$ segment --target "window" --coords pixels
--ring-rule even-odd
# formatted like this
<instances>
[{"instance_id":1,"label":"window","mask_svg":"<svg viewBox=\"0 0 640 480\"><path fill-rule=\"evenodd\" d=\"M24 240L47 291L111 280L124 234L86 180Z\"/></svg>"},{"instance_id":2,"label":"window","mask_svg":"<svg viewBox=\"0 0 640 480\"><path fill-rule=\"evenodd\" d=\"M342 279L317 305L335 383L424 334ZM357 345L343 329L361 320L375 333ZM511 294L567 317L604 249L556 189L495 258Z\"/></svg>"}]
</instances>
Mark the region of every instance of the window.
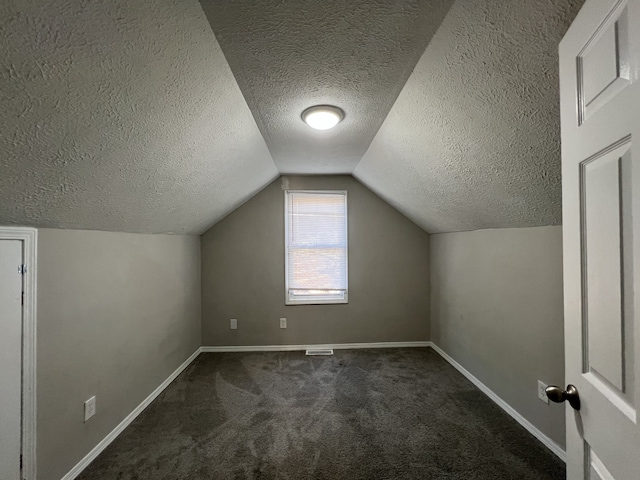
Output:
<instances>
[{"instance_id":1,"label":"window","mask_svg":"<svg viewBox=\"0 0 640 480\"><path fill-rule=\"evenodd\" d=\"M286 296L285 301L286 305L305 304L348 303L347 220L347 191L285 191L285 286Z\"/></svg>"}]
</instances>

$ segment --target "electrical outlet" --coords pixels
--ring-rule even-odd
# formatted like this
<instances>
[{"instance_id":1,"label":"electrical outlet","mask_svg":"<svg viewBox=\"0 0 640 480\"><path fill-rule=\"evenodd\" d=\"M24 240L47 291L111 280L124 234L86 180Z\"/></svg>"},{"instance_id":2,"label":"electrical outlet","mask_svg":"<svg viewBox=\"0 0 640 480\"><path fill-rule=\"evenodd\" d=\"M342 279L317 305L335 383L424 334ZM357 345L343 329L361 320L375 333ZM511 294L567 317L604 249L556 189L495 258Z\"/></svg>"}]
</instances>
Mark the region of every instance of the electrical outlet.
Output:
<instances>
[{"instance_id":1,"label":"electrical outlet","mask_svg":"<svg viewBox=\"0 0 640 480\"><path fill-rule=\"evenodd\" d=\"M547 404L549 404L549 399L545 391L548 385L538 380L538 398L542 401Z\"/></svg>"},{"instance_id":2,"label":"electrical outlet","mask_svg":"<svg viewBox=\"0 0 640 480\"><path fill-rule=\"evenodd\" d=\"M84 420L85 422L95 415L96 411L96 398L97 397L93 396L92 397L85 401L84 404Z\"/></svg>"},{"instance_id":3,"label":"electrical outlet","mask_svg":"<svg viewBox=\"0 0 640 480\"><path fill-rule=\"evenodd\" d=\"M230 319L230 329L236 329L238 328L237 323L237 319Z\"/></svg>"},{"instance_id":4,"label":"electrical outlet","mask_svg":"<svg viewBox=\"0 0 640 480\"><path fill-rule=\"evenodd\" d=\"M287 319L285 318L280 318L280 328L282 329L287 328Z\"/></svg>"}]
</instances>

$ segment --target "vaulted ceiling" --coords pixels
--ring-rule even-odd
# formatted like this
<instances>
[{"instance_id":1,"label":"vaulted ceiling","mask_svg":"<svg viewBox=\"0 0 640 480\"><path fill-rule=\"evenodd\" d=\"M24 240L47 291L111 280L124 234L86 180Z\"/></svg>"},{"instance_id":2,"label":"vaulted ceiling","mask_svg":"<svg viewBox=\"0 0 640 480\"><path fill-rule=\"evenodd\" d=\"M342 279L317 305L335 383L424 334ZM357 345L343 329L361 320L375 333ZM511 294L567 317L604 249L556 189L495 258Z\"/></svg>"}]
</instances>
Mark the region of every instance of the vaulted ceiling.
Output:
<instances>
[{"instance_id":1,"label":"vaulted ceiling","mask_svg":"<svg viewBox=\"0 0 640 480\"><path fill-rule=\"evenodd\" d=\"M404 1L374 0L314 0L294 1L268 0L245 2L230 2L226 0L201 0L203 9L277 165L281 173L328 174L350 174L363 156L410 74L454 0ZM308 107L320 104L339 105L346 113L343 123L330 131L314 131L302 122L299 114Z\"/></svg>"},{"instance_id":2,"label":"vaulted ceiling","mask_svg":"<svg viewBox=\"0 0 640 480\"><path fill-rule=\"evenodd\" d=\"M557 44L584 0L367 0L341 1L259 0L232 2L221 0L156 0L92 2L77 0L12 0L0 6L0 224L153 233L202 233L281 174L321 174L350 173L429 232L557 224L561 221ZM346 119L333 130L317 133L301 122L300 114L307 106L329 103L345 109Z\"/></svg>"}]
</instances>

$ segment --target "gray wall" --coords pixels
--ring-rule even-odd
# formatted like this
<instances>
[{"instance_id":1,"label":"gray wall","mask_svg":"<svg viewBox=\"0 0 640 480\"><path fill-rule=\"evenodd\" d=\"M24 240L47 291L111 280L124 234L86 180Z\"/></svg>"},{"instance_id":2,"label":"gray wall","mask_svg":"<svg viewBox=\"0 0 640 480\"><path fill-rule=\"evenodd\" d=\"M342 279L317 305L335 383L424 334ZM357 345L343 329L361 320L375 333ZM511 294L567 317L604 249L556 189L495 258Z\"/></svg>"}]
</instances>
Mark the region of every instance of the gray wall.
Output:
<instances>
[{"instance_id":1,"label":"gray wall","mask_svg":"<svg viewBox=\"0 0 640 480\"><path fill-rule=\"evenodd\" d=\"M200 346L200 238L195 236L148 235L87 231L41 229L38 233L38 387L38 479L60 479ZM97 396L97 414L83 424L83 402L93 395Z\"/></svg>"},{"instance_id":2,"label":"gray wall","mask_svg":"<svg viewBox=\"0 0 640 480\"><path fill-rule=\"evenodd\" d=\"M534 425L561 446L565 446L564 407L557 405L546 405L537 398L537 379L549 384L564 385L562 259L562 230L560 226L490 230L431 235L432 339L435 343Z\"/></svg>"},{"instance_id":3,"label":"gray wall","mask_svg":"<svg viewBox=\"0 0 640 480\"><path fill-rule=\"evenodd\" d=\"M251 345L402 341L429 340L429 236L410 221L350 176L303 177L286 177L290 189L331 189L348 190L349 253L349 303L340 305L306 305L284 306L284 196L281 179L274 182L202 236L202 339L204 345ZM229 330L229 318L238 318L238 330ZM279 317L288 318L288 329L279 329Z\"/></svg>"}]
</instances>

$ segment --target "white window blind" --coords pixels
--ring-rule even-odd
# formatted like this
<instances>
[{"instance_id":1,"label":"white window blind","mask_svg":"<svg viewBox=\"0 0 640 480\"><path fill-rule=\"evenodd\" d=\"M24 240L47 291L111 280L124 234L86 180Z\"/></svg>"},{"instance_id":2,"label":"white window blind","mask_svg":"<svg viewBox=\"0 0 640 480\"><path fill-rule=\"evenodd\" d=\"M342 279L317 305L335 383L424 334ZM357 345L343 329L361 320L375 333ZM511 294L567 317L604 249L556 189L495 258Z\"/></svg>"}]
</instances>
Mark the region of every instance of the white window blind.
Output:
<instances>
[{"instance_id":1,"label":"white window blind","mask_svg":"<svg viewBox=\"0 0 640 480\"><path fill-rule=\"evenodd\" d=\"M343 303L347 303L348 280L347 243L347 191L285 191L286 276L286 304Z\"/></svg>"}]
</instances>

